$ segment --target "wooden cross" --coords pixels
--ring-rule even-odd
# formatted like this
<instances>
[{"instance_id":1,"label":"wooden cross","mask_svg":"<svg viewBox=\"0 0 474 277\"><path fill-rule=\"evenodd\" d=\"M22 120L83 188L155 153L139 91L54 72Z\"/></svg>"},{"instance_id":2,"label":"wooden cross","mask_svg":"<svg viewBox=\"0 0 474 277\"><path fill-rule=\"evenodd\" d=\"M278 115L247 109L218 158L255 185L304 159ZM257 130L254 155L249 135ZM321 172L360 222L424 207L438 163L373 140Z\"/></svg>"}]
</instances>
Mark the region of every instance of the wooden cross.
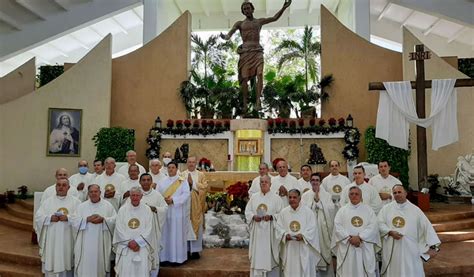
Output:
<instances>
[{"instance_id":1,"label":"wooden cross","mask_svg":"<svg viewBox=\"0 0 474 277\"><path fill-rule=\"evenodd\" d=\"M411 87L416 90L416 106L417 114L420 119L425 117L425 88L431 88L432 80L425 80L424 60L431 58L431 51L424 51L424 45L420 45L416 45L416 52L409 53L411 60L416 60L416 81L411 83ZM427 154L426 131L425 127L417 126L417 152L418 174L418 184L425 184L427 181ZM470 87L474 86L474 79L470 78L468 79L457 79L455 83L455 87ZM375 90L379 91L382 90L386 90L382 82L369 82L369 91Z\"/></svg>"}]
</instances>

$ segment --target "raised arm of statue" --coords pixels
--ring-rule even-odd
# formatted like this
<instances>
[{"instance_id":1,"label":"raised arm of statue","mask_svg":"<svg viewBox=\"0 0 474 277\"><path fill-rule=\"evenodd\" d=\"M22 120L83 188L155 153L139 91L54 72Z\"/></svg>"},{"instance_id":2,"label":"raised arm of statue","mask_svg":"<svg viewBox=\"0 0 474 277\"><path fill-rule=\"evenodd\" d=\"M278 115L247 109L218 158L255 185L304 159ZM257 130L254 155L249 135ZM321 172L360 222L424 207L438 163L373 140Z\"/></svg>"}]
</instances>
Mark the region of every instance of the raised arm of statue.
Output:
<instances>
[{"instance_id":1,"label":"raised arm of statue","mask_svg":"<svg viewBox=\"0 0 474 277\"><path fill-rule=\"evenodd\" d=\"M265 18L260 19L262 25L277 21L281 16L286 9L291 5L292 1L293 0L285 0L285 1L282 8L276 13L273 17Z\"/></svg>"},{"instance_id":2,"label":"raised arm of statue","mask_svg":"<svg viewBox=\"0 0 474 277\"><path fill-rule=\"evenodd\" d=\"M220 37L225 40L229 40L232 36L240 27L241 21L237 21L239 22L236 22L229 32L226 34L220 33Z\"/></svg>"}]
</instances>

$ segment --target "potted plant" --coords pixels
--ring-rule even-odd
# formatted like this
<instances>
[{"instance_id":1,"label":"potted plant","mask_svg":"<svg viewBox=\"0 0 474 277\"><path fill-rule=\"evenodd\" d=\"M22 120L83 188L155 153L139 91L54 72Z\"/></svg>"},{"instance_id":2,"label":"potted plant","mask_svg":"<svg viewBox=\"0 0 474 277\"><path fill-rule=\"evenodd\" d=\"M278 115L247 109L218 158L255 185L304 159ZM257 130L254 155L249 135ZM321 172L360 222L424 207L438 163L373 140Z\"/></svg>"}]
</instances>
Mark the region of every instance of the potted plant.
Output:
<instances>
[{"instance_id":1,"label":"potted plant","mask_svg":"<svg viewBox=\"0 0 474 277\"><path fill-rule=\"evenodd\" d=\"M18 198L21 199L27 199L28 187L25 185L18 187Z\"/></svg>"},{"instance_id":2,"label":"potted plant","mask_svg":"<svg viewBox=\"0 0 474 277\"><path fill-rule=\"evenodd\" d=\"M7 196L7 202L8 204L12 204L15 203L16 197L15 191L11 190L7 190L6 194Z\"/></svg>"},{"instance_id":3,"label":"potted plant","mask_svg":"<svg viewBox=\"0 0 474 277\"><path fill-rule=\"evenodd\" d=\"M6 206L7 200L7 196L4 194L0 194L0 208L5 208Z\"/></svg>"}]
</instances>

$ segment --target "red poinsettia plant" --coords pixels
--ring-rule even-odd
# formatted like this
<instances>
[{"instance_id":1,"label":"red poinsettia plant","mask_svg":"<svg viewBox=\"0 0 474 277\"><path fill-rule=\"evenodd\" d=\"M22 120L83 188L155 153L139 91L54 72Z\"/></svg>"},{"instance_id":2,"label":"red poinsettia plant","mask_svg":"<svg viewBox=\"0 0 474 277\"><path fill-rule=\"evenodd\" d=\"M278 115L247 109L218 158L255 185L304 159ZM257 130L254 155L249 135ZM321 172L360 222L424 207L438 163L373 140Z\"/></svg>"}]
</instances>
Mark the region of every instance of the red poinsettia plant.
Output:
<instances>
[{"instance_id":1,"label":"red poinsettia plant","mask_svg":"<svg viewBox=\"0 0 474 277\"><path fill-rule=\"evenodd\" d=\"M303 118L299 118L301 119L298 119L298 123L299 127L304 127L304 125L305 123Z\"/></svg>"},{"instance_id":2,"label":"red poinsettia plant","mask_svg":"<svg viewBox=\"0 0 474 277\"><path fill-rule=\"evenodd\" d=\"M198 169L201 170L206 171L210 171L211 169L212 164L211 160L208 159L204 157L200 159L198 163Z\"/></svg>"},{"instance_id":3,"label":"red poinsettia plant","mask_svg":"<svg viewBox=\"0 0 474 277\"><path fill-rule=\"evenodd\" d=\"M338 124L340 127L344 127L345 125L345 119L342 117L338 119Z\"/></svg>"},{"instance_id":4,"label":"red poinsettia plant","mask_svg":"<svg viewBox=\"0 0 474 277\"><path fill-rule=\"evenodd\" d=\"M224 123L224 127L227 129L231 128L230 127L230 120L225 120Z\"/></svg>"},{"instance_id":5,"label":"red poinsettia plant","mask_svg":"<svg viewBox=\"0 0 474 277\"><path fill-rule=\"evenodd\" d=\"M234 200L238 198L241 199L243 199L249 196L249 195L248 191L249 187L247 182L242 182L240 181L228 187L227 188L226 190L229 196L232 196Z\"/></svg>"},{"instance_id":6,"label":"red poinsettia plant","mask_svg":"<svg viewBox=\"0 0 474 277\"><path fill-rule=\"evenodd\" d=\"M174 121L170 119L168 119L167 122L167 127L169 128L173 128L174 124Z\"/></svg>"},{"instance_id":7,"label":"red poinsettia plant","mask_svg":"<svg viewBox=\"0 0 474 277\"><path fill-rule=\"evenodd\" d=\"M199 128L199 124L200 126L199 120L194 120L193 123L193 127L195 128Z\"/></svg>"},{"instance_id":8,"label":"red poinsettia plant","mask_svg":"<svg viewBox=\"0 0 474 277\"><path fill-rule=\"evenodd\" d=\"M183 120L177 120L176 123L176 127L178 128L182 128L183 126Z\"/></svg>"},{"instance_id":9,"label":"red poinsettia plant","mask_svg":"<svg viewBox=\"0 0 474 277\"><path fill-rule=\"evenodd\" d=\"M296 128L296 121L294 120L290 120L289 124L290 128Z\"/></svg>"},{"instance_id":10,"label":"red poinsettia plant","mask_svg":"<svg viewBox=\"0 0 474 277\"><path fill-rule=\"evenodd\" d=\"M274 128L274 124L275 124L274 120L270 118L270 119L267 120L268 126L270 128Z\"/></svg>"},{"instance_id":11,"label":"red poinsettia plant","mask_svg":"<svg viewBox=\"0 0 474 277\"><path fill-rule=\"evenodd\" d=\"M313 118L312 117L309 121L309 125L312 127L315 126L316 122L317 121Z\"/></svg>"},{"instance_id":12,"label":"red poinsettia plant","mask_svg":"<svg viewBox=\"0 0 474 277\"><path fill-rule=\"evenodd\" d=\"M210 129L214 128L215 124L216 123L212 120L209 120L208 122L208 126Z\"/></svg>"},{"instance_id":13,"label":"red poinsettia plant","mask_svg":"<svg viewBox=\"0 0 474 277\"><path fill-rule=\"evenodd\" d=\"M222 128L223 125L221 121L216 121L215 126L215 127L219 129Z\"/></svg>"},{"instance_id":14,"label":"red poinsettia plant","mask_svg":"<svg viewBox=\"0 0 474 277\"><path fill-rule=\"evenodd\" d=\"M331 117L328 121L329 126L334 127L335 126L337 122L335 118Z\"/></svg>"},{"instance_id":15,"label":"red poinsettia plant","mask_svg":"<svg viewBox=\"0 0 474 277\"><path fill-rule=\"evenodd\" d=\"M188 128L191 126L191 121L189 120L184 120L184 125L187 129Z\"/></svg>"},{"instance_id":16,"label":"red poinsettia plant","mask_svg":"<svg viewBox=\"0 0 474 277\"><path fill-rule=\"evenodd\" d=\"M318 122L319 127L320 126L324 126L326 122L324 119L320 119Z\"/></svg>"}]
</instances>

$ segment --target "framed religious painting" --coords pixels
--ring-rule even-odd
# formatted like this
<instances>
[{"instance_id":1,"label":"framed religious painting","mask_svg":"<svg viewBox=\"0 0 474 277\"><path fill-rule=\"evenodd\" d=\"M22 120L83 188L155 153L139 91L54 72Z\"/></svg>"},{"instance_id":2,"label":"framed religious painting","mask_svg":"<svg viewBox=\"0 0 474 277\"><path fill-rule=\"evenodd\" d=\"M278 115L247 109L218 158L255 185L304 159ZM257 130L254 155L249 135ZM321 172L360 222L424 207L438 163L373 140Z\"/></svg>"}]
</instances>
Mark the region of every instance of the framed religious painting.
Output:
<instances>
[{"instance_id":1,"label":"framed religious painting","mask_svg":"<svg viewBox=\"0 0 474 277\"><path fill-rule=\"evenodd\" d=\"M53 108L49 108L48 113L47 150L47 156L69 156L73 157L80 156L82 129L82 109Z\"/></svg>"}]
</instances>

